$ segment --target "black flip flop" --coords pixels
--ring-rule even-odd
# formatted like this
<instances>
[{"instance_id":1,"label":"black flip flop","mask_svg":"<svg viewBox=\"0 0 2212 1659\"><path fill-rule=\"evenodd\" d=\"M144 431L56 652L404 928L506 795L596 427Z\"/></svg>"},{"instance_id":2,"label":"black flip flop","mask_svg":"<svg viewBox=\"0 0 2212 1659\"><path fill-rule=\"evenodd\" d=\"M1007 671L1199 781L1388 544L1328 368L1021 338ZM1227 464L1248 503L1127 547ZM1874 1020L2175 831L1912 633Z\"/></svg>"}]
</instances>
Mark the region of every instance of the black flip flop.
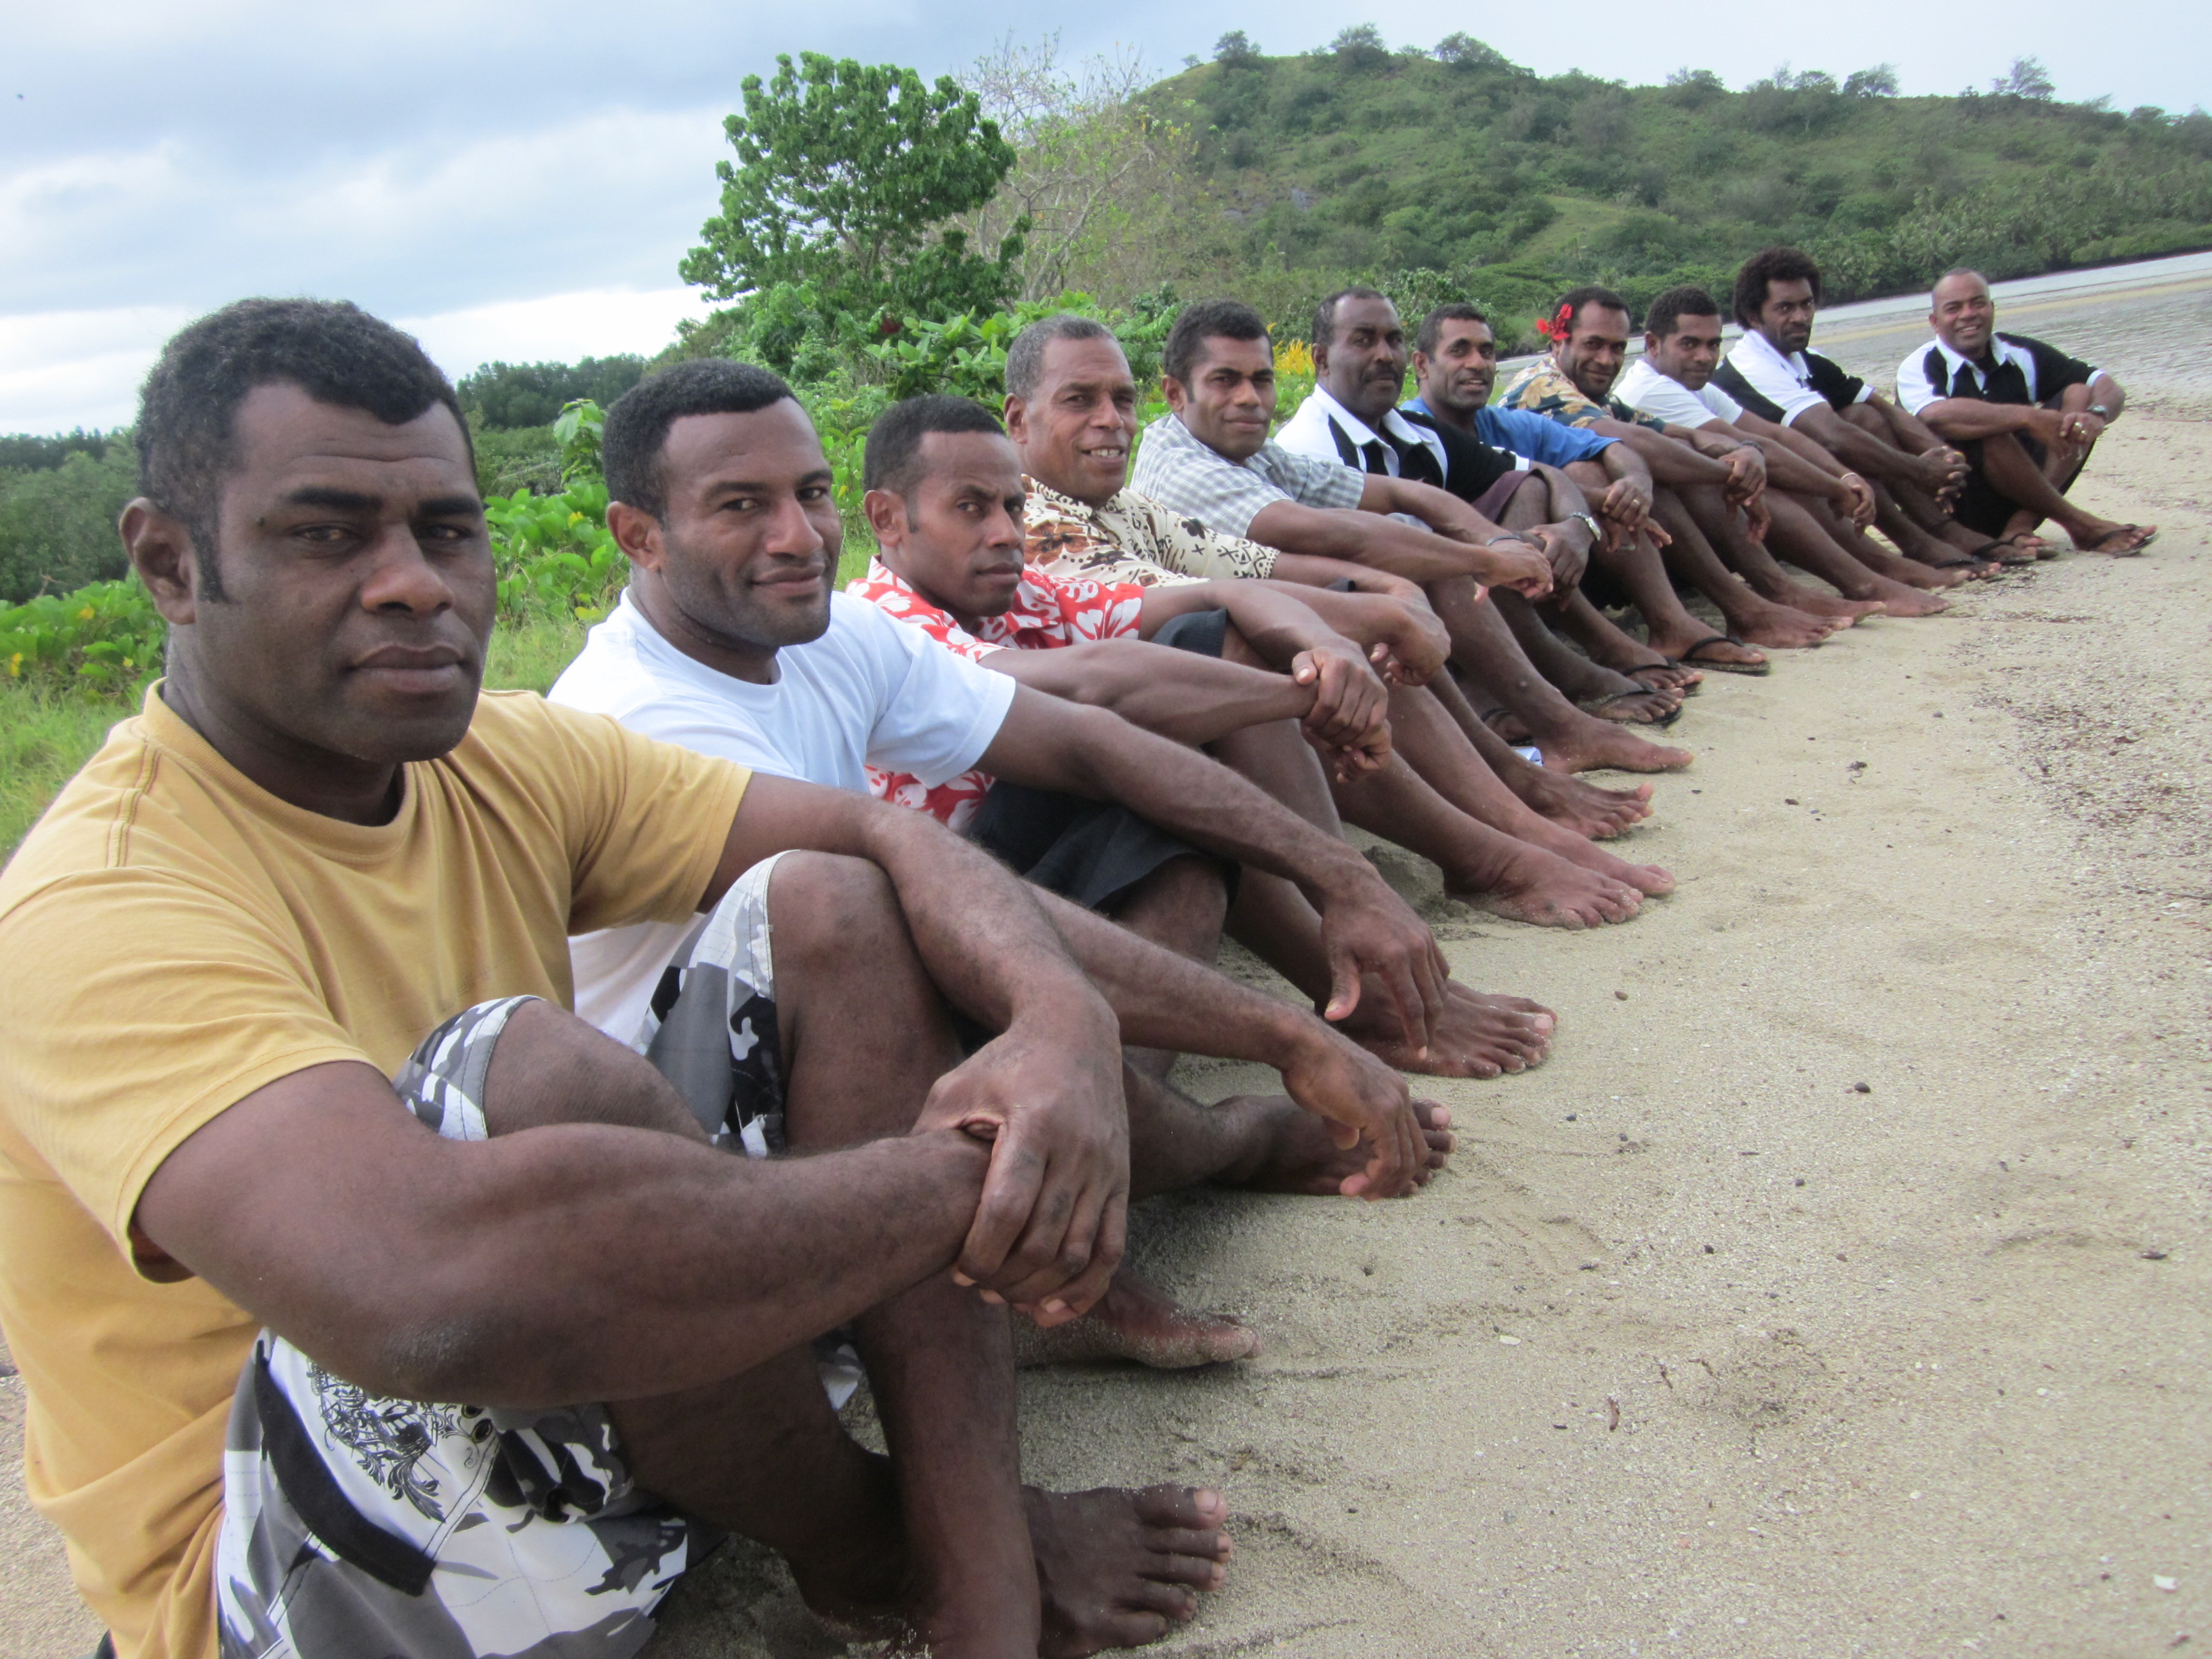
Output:
<instances>
[{"instance_id":1,"label":"black flip flop","mask_svg":"<svg viewBox=\"0 0 2212 1659\"><path fill-rule=\"evenodd\" d=\"M1581 704L1584 711L1593 714L1612 704L1632 697L1651 695L1657 688L1640 687L1636 690L1606 695ZM1681 708L1679 705L1656 720L1640 721L1622 721L1615 723L1632 726L1650 726L1663 729L1673 725L1680 717Z\"/></svg>"},{"instance_id":2,"label":"black flip flop","mask_svg":"<svg viewBox=\"0 0 2212 1659\"><path fill-rule=\"evenodd\" d=\"M1696 641L1674 660L1682 665L1750 677L1765 677L1771 673L1771 660L1753 665L1712 659L1699 659L1695 653L1713 643L1726 643L1744 647L1746 642L1734 636L1717 634Z\"/></svg>"}]
</instances>

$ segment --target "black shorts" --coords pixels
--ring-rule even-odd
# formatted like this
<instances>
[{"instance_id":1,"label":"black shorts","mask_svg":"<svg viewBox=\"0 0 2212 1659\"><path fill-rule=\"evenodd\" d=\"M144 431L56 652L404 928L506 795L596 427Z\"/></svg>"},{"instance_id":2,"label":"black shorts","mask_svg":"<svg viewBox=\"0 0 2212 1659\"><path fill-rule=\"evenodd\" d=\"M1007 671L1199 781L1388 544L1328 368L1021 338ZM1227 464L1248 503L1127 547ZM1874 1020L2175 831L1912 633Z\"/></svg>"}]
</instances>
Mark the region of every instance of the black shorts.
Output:
<instances>
[{"instance_id":1,"label":"black shorts","mask_svg":"<svg viewBox=\"0 0 2212 1659\"><path fill-rule=\"evenodd\" d=\"M1002 781L995 781L966 830L969 838L1034 883L1089 908L1102 909L1174 857L1205 855L1195 848L1121 805ZM1228 618L1225 611L1212 610L1176 617L1159 629L1151 642L1218 658L1224 652ZM1233 898L1237 870L1231 865L1227 874Z\"/></svg>"},{"instance_id":2,"label":"black shorts","mask_svg":"<svg viewBox=\"0 0 2212 1659\"><path fill-rule=\"evenodd\" d=\"M1968 477L1954 509L1956 522L1978 534L1993 537L2002 534L2007 522L2020 507L1990 483L1984 471L1983 441L1970 439L1955 445L1968 462ZM2043 442L2024 433L2014 433L2014 436L2036 465L2042 465L2048 453Z\"/></svg>"}]
</instances>

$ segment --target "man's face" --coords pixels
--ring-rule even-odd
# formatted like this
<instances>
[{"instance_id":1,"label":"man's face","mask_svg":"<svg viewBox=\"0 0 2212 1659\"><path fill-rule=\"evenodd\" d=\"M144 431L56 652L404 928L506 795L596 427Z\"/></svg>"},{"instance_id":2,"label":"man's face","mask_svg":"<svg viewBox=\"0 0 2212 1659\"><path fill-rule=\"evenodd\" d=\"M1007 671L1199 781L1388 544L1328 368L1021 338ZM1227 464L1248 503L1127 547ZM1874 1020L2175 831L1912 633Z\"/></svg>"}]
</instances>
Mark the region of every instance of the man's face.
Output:
<instances>
[{"instance_id":1,"label":"man's face","mask_svg":"<svg viewBox=\"0 0 2212 1659\"><path fill-rule=\"evenodd\" d=\"M811 420L795 399L784 398L751 413L690 415L672 422L661 453L665 513L642 564L657 576L688 626L714 642L740 652L769 650L817 639L829 627L830 587L842 546L842 525L834 501L833 477Z\"/></svg>"},{"instance_id":2,"label":"man's face","mask_svg":"<svg viewBox=\"0 0 2212 1659\"><path fill-rule=\"evenodd\" d=\"M1164 383L1170 406L1195 437L1226 459L1238 463L1258 453L1267 441L1277 402L1273 351L1267 338L1244 341L1214 337L1203 340L1188 385L1170 377Z\"/></svg>"},{"instance_id":3,"label":"man's face","mask_svg":"<svg viewBox=\"0 0 2212 1659\"><path fill-rule=\"evenodd\" d=\"M1554 345L1553 356L1564 373L1583 394L1594 401L1603 402L1624 367L1629 330L1629 315L1624 311L1592 303L1585 305L1572 325L1569 338Z\"/></svg>"},{"instance_id":4,"label":"man's face","mask_svg":"<svg viewBox=\"0 0 2212 1659\"><path fill-rule=\"evenodd\" d=\"M1416 352L1413 363L1421 397L1431 408L1466 418L1487 404L1494 384L1497 360L1494 333L1486 323L1457 319L1443 322L1435 356Z\"/></svg>"},{"instance_id":5,"label":"man's face","mask_svg":"<svg viewBox=\"0 0 2212 1659\"><path fill-rule=\"evenodd\" d=\"M1024 490L1018 459L1012 441L994 433L932 433L921 442L922 476L904 501L889 492L872 492L872 513L886 562L924 597L963 619L1001 615L1014 601L1024 563Z\"/></svg>"},{"instance_id":6,"label":"man's face","mask_svg":"<svg viewBox=\"0 0 2212 1659\"><path fill-rule=\"evenodd\" d=\"M1817 308L1811 282L1802 278L1791 280L1770 280L1757 321L1757 328L1776 349L1788 355L1803 350L1808 345Z\"/></svg>"},{"instance_id":7,"label":"man's face","mask_svg":"<svg viewBox=\"0 0 2212 1659\"><path fill-rule=\"evenodd\" d=\"M1030 398L1008 397L1005 411L1007 430L1025 472L1045 486L1092 506L1103 505L1125 485L1136 425L1136 389L1126 357L1114 340L1100 338L1060 338L1048 343L1036 386Z\"/></svg>"},{"instance_id":8,"label":"man's face","mask_svg":"<svg viewBox=\"0 0 2212 1659\"><path fill-rule=\"evenodd\" d=\"M1995 331L1996 308L1986 282L1972 272L1945 277L1934 289L1929 322L1940 340L1963 356L1978 359L1988 351Z\"/></svg>"},{"instance_id":9,"label":"man's face","mask_svg":"<svg viewBox=\"0 0 2212 1659\"><path fill-rule=\"evenodd\" d=\"M1330 341L1316 356L1320 382L1347 410L1373 426L1395 404L1402 393L1407 364L1407 351L1403 329L1395 305L1389 300L1350 297L1337 301Z\"/></svg>"},{"instance_id":10,"label":"man's face","mask_svg":"<svg viewBox=\"0 0 2212 1659\"><path fill-rule=\"evenodd\" d=\"M194 550L197 559L216 558L225 599L210 599L204 574L189 598L164 606L172 621L188 627L189 672L262 736L308 760L334 757L381 765L443 756L465 736L474 711L495 608L495 580L480 497L461 425L442 404L405 424L388 425L367 411L320 404L296 386L272 383L251 391L234 416L238 467L222 484L214 550Z\"/></svg>"},{"instance_id":11,"label":"man's face","mask_svg":"<svg viewBox=\"0 0 2212 1659\"><path fill-rule=\"evenodd\" d=\"M1718 365L1722 339L1722 321L1718 316L1678 316L1675 332L1664 337L1646 332L1646 357L1656 371L1676 380L1692 392L1700 390L1707 384Z\"/></svg>"}]
</instances>

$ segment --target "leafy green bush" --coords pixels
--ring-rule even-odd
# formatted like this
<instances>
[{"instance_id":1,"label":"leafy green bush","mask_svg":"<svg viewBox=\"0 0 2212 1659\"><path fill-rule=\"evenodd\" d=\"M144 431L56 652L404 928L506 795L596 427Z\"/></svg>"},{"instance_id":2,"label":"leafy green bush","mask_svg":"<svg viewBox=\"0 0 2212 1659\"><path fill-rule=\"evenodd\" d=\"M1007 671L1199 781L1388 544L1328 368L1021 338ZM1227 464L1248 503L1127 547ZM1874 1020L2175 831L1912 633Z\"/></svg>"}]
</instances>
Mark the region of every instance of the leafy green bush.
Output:
<instances>
[{"instance_id":1,"label":"leafy green bush","mask_svg":"<svg viewBox=\"0 0 2212 1659\"><path fill-rule=\"evenodd\" d=\"M46 594L0 612L0 666L8 678L96 694L134 693L160 671L167 628L143 586L133 578L91 584L65 594Z\"/></svg>"}]
</instances>

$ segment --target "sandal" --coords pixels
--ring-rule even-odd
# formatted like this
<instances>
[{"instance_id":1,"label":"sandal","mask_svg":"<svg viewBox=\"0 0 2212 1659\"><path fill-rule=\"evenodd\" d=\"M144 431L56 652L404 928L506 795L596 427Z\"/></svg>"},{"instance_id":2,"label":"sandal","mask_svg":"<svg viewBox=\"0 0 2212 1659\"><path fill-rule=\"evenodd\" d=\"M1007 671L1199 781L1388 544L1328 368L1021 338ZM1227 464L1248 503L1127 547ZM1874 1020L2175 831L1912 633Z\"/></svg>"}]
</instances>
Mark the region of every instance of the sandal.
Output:
<instances>
[{"instance_id":1,"label":"sandal","mask_svg":"<svg viewBox=\"0 0 2212 1659\"><path fill-rule=\"evenodd\" d=\"M1730 635L1715 635L1696 641L1674 660L1683 665L1751 677L1765 677L1771 672L1771 660L1756 664L1709 659L1701 659L1696 654L1715 642L1744 647L1747 642Z\"/></svg>"},{"instance_id":2,"label":"sandal","mask_svg":"<svg viewBox=\"0 0 2212 1659\"><path fill-rule=\"evenodd\" d=\"M2159 533L2155 526L2148 529L2131 524L2124 524L2082 550L2104 553L2110 556L2131 556L2140 554L2155 541ZM2117 548L2106 545L2117 538L2129 538L2126 544Z\"/></svg>"}]
</instances>

